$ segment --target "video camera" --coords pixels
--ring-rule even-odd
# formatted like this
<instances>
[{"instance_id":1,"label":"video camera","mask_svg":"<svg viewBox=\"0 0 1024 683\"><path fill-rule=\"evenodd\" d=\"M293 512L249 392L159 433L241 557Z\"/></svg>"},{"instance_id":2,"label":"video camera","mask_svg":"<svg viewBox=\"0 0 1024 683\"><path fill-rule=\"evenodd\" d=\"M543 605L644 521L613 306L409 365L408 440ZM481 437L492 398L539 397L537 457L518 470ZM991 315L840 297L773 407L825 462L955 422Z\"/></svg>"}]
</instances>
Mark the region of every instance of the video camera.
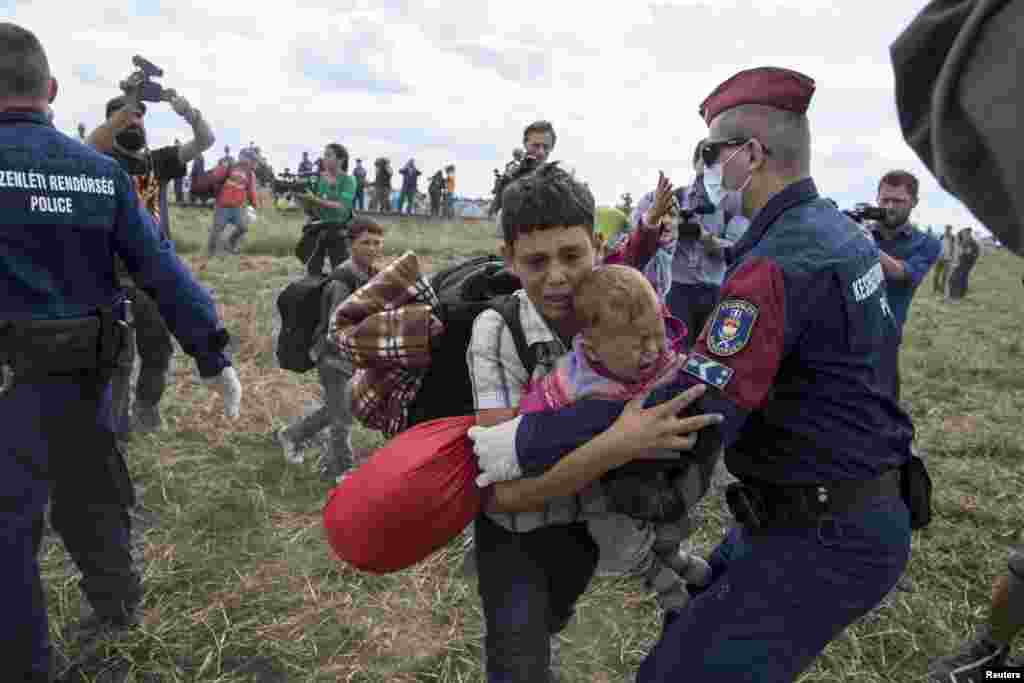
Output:
<instances>
[{"instance_id":1,"label":"video camera","mask_svg":"<svg viewBox=\"0 0 1024 683\"><path fill-rule=\"evenodd\" d=\"M673 194L672 211L680 220L677 230L679 238L696 238L700 236L702 228L697 216L708 215L715 213L715 207L708 198L702 182L697 178L688 188L684 187L677 188Z\"/></svg>"},{"instance_id":2,"label":"video camera","mask_svg":"<svg viewBox=\"0 0 1024 683\"><path fill-rule=\"evenodd\" d=\"M514 160L507 165L503 174L494 168L495 182L493 190L494 200L492 203L492 211L496 211L501 205L501 199L504 189L514 180L533 171L540 165L540 161L535 157L528 155L518 162Z\"/></svg>"},{"instance_id":3,"label":"video camera","mask_svg":"<svg viewBox=\"0 0 1024 683\"><path fill-rule=\"evenodd\" d=\"M884 221L887 217L887 209L872 206L866 203L859 203L851 210L845 210L841 212L846 215L857 223L863 223L867 221Z\"/></svg>"},{"instance_id":4,"label":"video camera","mask_svg":"<svg viewBox=\"0 0 1024 683\"><path fill-rule=\"evenodd\" d=\"M317 178L315 173L305 173L299 174L283 173L273 179L273 193L276 195L284 195L289 196L297 194L304 194L310 187L313 179Z\"/></svg>"},{"instance_id":5,"label":"video camera","mask_svg":"<svg viewBox=\"0 0 1024 683\"><path fill-rule=\"evenodd\" d=\"M163 77L163 70L139 55L135 55L131 60L136 69L127 78L121 81L119 85L126 95L137 93L138 100L152 102L170 101L176 97L176 90L166 88L151 79Z\"/></svg>"}]
</instances>

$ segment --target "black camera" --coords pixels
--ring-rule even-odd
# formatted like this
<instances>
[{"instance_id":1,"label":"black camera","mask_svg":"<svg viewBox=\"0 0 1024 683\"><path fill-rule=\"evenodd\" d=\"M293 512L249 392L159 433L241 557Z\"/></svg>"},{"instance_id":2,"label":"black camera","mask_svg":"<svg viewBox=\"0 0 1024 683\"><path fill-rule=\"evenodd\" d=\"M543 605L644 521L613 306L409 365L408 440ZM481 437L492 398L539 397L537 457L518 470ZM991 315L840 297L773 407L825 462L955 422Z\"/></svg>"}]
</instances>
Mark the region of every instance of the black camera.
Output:
<instances>
[{"instance_id":1,"label":"black camera","mask_svg":"<svg viewBox=\"0 0 1024 683\"><path fill-rule=\"evenodd\" d=\"M132 59L132 63L137 69L118 85L127 95L137 91L138 101L158 102L171 100L176 96L176 92L172 89L165 88L159 83L152 80L163 76L163 70L139 55L135 55Z\"/></svg>"},{"instance_id":2,"label":"black camera","mask_svg":"<svg viewBox=\"0 0 1024 683\"><path fill-rule=\"evenodd\" d=\"M861 223L868 221L884 221L888 214L886 209L872 206L868 204L858 204L851 210L844 210L843 213L856 222Z\"/></svg>"},{"instance_id":3,"label":"black camera","mask_svg":"<svg viewBox=\"0 0 1024 683\"><path fill-rule=\"evenodd\" d=\"M540 165L540 161L535 157L527 155L522 160L510 162L504 173L499 173L497 169L494 170L495 176L495 183L492 189L494 196L491 208L492 214L501 208L503 191L514 180L533 171Z\"/></svg>"},{"instance_id":4,"label":"black camera","mask_svg":"<svg viewBox=\"0 0 1024 683\"><path fill-rule=\"evenodd\" d=\"M677 231L679 237L694 239L700 236L703 229L698 217L702 215L709 215L715 213L715 208L708 198L702 182L698 177L689 189L685 187L678 188L674 193L673 209L678 216L680 221Z\"/></svg>"}]
</instances>

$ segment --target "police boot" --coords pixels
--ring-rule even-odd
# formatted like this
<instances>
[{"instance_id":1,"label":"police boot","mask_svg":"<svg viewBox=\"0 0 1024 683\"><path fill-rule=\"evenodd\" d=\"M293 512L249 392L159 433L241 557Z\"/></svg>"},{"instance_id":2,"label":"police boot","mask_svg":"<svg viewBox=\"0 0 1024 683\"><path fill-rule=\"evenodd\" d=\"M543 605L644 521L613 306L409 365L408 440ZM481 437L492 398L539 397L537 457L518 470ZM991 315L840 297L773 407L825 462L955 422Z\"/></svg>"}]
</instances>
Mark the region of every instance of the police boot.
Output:
<instances>
[{"instance_id":1,"label":"police boot","mask_svg":"<svg viewBox=\"0 0 1024 683\"><path fill-rule=\"evenodd\" d=\"M1000 644L990 640L990 627L986 625L977 629L975 637L963 645L959 651L951 655L934 660L929 668L928 677L929 683L979 683L984 680L984 670L1004 665L1010 648L1008 644Z\"/></svg>"},{"instance_id":2,"label":"police boot","mask_svg":"<svg viewBox=\"0 0 1024 683\"><path fill-rule=\"evenodd\" d=\"M151 404L136 400L133 410L133 430L142 433L150 433L162 429L163 423L158 404Z\"/></svg>"}]
</instances>

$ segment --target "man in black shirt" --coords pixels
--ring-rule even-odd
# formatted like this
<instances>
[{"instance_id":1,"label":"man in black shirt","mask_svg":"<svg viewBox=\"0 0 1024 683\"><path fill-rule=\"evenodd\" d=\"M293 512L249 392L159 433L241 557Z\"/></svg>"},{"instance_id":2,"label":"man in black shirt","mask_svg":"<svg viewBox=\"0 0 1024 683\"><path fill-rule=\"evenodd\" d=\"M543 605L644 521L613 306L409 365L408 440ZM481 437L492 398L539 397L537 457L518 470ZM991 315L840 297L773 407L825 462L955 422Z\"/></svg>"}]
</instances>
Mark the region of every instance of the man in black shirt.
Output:
<instances>
[{"instance_id":1,"label":"man in black shirt","mask_svg":"<svg viewBox=\"0 0 1024 683\"><path fill-rule=\"evenodd\" d=\"M187 164L213 145L214 135L198 110L193 108L182 96L171 100L172 108L190 124L195 134L195 138L182 144L150 149L147 144L144 122L146 105L131 96L120 96L108 101L106 108L106 121L89 135L88 144L102 153L112 156L133 179L143 207L152 214L164 237L171 239L168 205L168 184L187 175ZM134 429L141 431L155 431L163 425L158 406L166 387L166 381L174 349L170 333L150 294L135 286L119 262L118 272L132 305L135 339L141 366L137 383L135 404L129 421L130 389L133 358L118 369L113 379L114 407L119 434L123 436Z\"/></svg>"}]
</instances>

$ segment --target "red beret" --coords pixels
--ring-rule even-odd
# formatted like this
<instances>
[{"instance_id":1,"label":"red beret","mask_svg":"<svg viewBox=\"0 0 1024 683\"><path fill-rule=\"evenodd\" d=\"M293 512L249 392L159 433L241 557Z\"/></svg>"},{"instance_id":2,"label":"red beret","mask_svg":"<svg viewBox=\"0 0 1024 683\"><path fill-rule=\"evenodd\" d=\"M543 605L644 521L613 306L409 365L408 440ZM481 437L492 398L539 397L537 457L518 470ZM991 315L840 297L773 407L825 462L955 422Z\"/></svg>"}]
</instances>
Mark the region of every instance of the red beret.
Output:
<instances>
[{"instance_id":1,"label":"red beret","mask_svg":"<svg viewBox=\"0 0 1024 683\"><path fill-rule=\"evenodd\" d=\"M702 102L699 112L707 125L720 113L737 106L747 104L759 104L803 114L808 108L815 89L815 82L810 77L792 70L775 67L760 67L739 72L721 84Z\"/></svg>"}]
</instances>

